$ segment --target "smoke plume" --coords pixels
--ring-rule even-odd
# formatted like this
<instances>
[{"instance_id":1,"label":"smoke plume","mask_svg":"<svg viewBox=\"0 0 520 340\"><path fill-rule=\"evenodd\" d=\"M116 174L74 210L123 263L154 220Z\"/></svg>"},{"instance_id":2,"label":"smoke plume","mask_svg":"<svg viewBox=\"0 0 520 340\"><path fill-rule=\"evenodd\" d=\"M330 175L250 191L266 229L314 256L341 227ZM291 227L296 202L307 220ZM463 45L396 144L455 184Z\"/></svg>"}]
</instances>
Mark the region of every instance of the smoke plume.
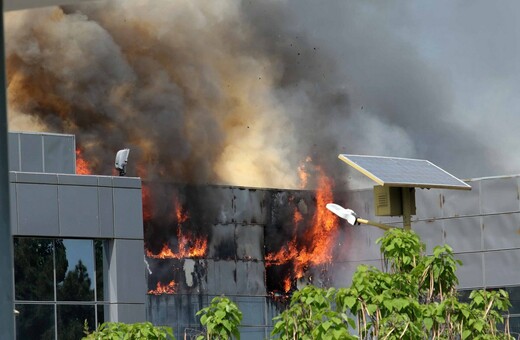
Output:
<instances>
[{"instance_id":1,"label":"smoke plume","mask_svg":"<svg viewBox=\"0 0 520 340\"><path fill-rule=\"evenodd\" d=\"M9 121L11 130L30 130L73 133L94 171L100 174L110 174L115 152L122 147L131 147L129 173L153 179L158 178L187 183L212 183L268 187L299 188L297 169L308 156L340 182L345 168L336 158L338 153L355 153L427 158L461 177L495 174L483 141L452 119L454 103L449 80L426 60L406 36L410 22L410 6L400 1L394 6L376 2L331 1L325 6L312 1L220 1L115 0L90 2L80 5L13 12L6 14L6 47L8 78Z\"/></svg>"}]
</instances>

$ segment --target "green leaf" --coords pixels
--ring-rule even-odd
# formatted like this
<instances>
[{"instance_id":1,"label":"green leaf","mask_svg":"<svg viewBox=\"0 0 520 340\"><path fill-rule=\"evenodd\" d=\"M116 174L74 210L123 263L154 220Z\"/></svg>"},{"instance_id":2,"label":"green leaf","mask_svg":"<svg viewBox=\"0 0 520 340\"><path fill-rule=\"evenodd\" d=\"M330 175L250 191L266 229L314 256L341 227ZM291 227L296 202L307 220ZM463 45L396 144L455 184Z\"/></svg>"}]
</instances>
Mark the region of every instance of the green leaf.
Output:
<instances>
[{"instance_id":1,"label":"green leaf","mask_svg":"<svg viewBox=\"0 0 520 340\"><path fill-rule=\"evenodd\" d=\"M428 317L423 319L423 322L427 330L430 331L432 329L433 325L433 323L434 323L432 318L431 318Z\"/></svg>"},{"instance_id":2,"label":"green leaf","mask_svg":"<svg viewBox=\"0 0 520 340\"><path fill-rule=\"evenodd\" d=\"M472 330L464 330L462 333L462 340L464 340L469 336L470 336L472 332L470 331Z\"/></svg>"}]
</instances>

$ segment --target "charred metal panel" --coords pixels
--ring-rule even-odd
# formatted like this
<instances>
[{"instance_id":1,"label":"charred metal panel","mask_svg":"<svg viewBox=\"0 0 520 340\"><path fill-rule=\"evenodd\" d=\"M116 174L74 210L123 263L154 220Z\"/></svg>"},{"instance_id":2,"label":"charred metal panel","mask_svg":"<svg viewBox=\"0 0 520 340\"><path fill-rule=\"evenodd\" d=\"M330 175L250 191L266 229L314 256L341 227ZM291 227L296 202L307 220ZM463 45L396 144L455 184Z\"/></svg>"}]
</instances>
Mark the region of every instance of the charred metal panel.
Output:
<instances>
[{"instance_id":1,"label":"charred metal panel","mask_svg":"<svg viewBox=\"0 0 520 340\"><path fill-rule=\"evenodd\" d=\"M480 182L470 182L467 184L471 185L472 189L468 191L464 190L442 190L442 194L441 203L443 207L443 217L471 216L480 214Z\"/></svg>"},{"instance_id":2,"label":"charred metal panel","mask_svg":"<svg viewBox=\"0 0 520 340\"><path fill-rule=\"evenodd\" d=\"M263 253L264 237L264 230L263 226L257 225L238 225L235 232L236 240L236 253L238 259L247 260L245 261L251 260L262 261L264 257Z\"/></svg>"},{"instance_id":3,"label":"charred metal panel","mask_svg":"<svg viewBox=\"0 0 520 340\"><path fill-rule=\"evenodd\" d=\"M239 261L236 263L237 281L237 293L240 294L252 296L265 296L267 292L266 293L265 280L265 266L263 262L243 261Z\"/></svg>"},{"instance_id":4,"label":"charred metal panel","mask_svg":"<svg viewBox=\"0 0 520 340\"><path fill-rule=\"evenodd\" d=\"M482 243L481 218L477 216L478 217L470 217L446 219L443 222L445 239L444 240L445 243L453 247L455 252L459 252L480 251Z\"/></svg>"},{"instance_id":5,"label":"charred metal panel","mask_svg":"<svg viewBox=\"0 0 520 340\"><path fill-rule=\"evenodd\" d=\"M207 293L213 295L218 295L222 294L229 295L236 295L238 291L237 282L237 267L236 262L232 261L218 261L208 260L207 277L208 277L207 284Z\"/></svg>"},{"instance_id":6,"label":"charred metal panel","mask_svg":"<svg viewBox=\"0 0 520 340\"><path fill-rule=\"evenodd\" d=\"M456 254L454 257L462 261L463 265L457 268L457 274L459 281L459 289L469 288L484 287L483 266L483 254L479 252L471 253Z\"/></svg>"},{"instance_id":7,"label":"charred metal panel","mask_svg":"<svg viewBox=\"0 0 520 340\"><path fill-rule=\"evenodd\" d=\"M501 287L509 285L518 285L520 282L520 270L517 269L520 262L520 249L514 249L512 250L506 250L486 252L484 254L485 282L485 286L490 287Z\"/></svg>"},{"instance_id":8,"label":"charred metal panel","mask_svg":"<svg viewBox=\"0 0 520 340\"><path fill-rule=\"evenodd\" d=\"M235 223L235 196L232 189L229 187L222 187L216 186L211 188L214 196L216 197L214 204L217 211L215 215L215 219L214 223L224 224Z\"/></svg>"},{"instance_id":9,"label":"charred metal panel","mask_svg":"<svg viewBox=\"0 0 520 340\"><path fill-rule=\"evenodd\" d=\"M264 224L266 220L266 205L265 207L266 192L263 190L247 188L233 188L232 191L234 196L233 201L234 219L237 223L246 224Z\"/></svg>"},{"instance_id":10,"label":"charred metal panel","mask_svg":"<svg viewBox=\"0 0 520 340\"><path fill-rule=\"evenodd\" d=\"M484 250L494 250L503 249L520 248L520 213L508 213L506 214L484 216L482 217L483 223L483 240Z\"/></svg>"},{"instance_id":11,"label":"charred metal panel","mask_svg":"<svg viewBox=\"0 0 520 340\"><path fill-rule=\"evenodd\" d=\"M481 191L481 209L483 214L510 212L516 212L520 210L518 186L518 178L512 177L505 177L503 178L499 178L485 179L480 181Z\"/></svg>"},{"instance_id":12,"label":"charred metal panel","mask_svg":"<svg viewBox=\"0 0 520 340\"><path fill-rule=\"evenodd\" d=\"M235 260L236 258L235 228L235 225L231 224L222 225L218 224L211 227L211 240L209 246L208 253L208 257L213 259L220 260Z\"/></svg>"}]
</instances>

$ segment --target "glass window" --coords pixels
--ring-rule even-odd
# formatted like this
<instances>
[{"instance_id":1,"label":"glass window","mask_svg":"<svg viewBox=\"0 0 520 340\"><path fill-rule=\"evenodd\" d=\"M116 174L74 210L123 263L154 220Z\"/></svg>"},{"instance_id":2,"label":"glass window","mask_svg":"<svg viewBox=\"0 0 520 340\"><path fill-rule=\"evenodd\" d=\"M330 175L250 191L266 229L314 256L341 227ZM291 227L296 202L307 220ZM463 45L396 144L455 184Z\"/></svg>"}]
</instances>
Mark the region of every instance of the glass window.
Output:
<instances>
[{"instance_id":1,"label":"glass window","mask_svg":"<svg viewBox=\"0 0 520 340\"><path fill-rule=\"evenodd\" d=\"M94 296L95 278L93 244L93 240L80 240L66 239L56 241L56 253L57 275L56 279L57 283L57 301L94 301ZM58 269L60 262L63 267Z\"/></svg>"},{"instance_id":2,"label":"glass window","mask_svg":"<svg viewBox=\"0 0 520 340\"><path fill-rule=\"evenodd\" d=\"M95 240L94 243L95 262L96 276L96 301L104 301L104 281L103 279L105 270L108 266L107 265L107 259L105 255L105 249L104 245L105 241L101 240Z\"/></svg>"},{"instance_id":3,"label":"glass window","mask_svg":"<svg viewBox=\"0 0 520 340\"><path fill-rule=\"evenodd\" d=\"M49 239L14 238L14 260L15 283L15 299L28 301L54 301L54 252L53 241Z\"/></svg>"},{"instance_id":4,"label":"glass window","mask_svg":"<svg viewBox=\"0 0 520 340\"><path fill-rule=\"evenodd\" d=\"M42 305L22 304L18 304L14 307L19 311L19 315L16 318L16 333L17 339L23 340L28 339L37 339L48 340L55 339L55 318L54 305Z\"/></svg>"},{"instance_id":5,"label":"glass window","mask_svg":"<svg viewBox=\"0 0 520 340\"><path fill-rule=\"evenodd\" d=\"M15 267L15 303L19 314L16 318L17 339L76 339L83 337L84 323L86 319L91 331L104 320L108 305L104 305L104 276L108 261L104 240L66 239L48 239L16 237L14 241Z\"/></svg>"},{"instance_id":6,"label":"glass window","mask_svg":"<svg viewBox=\"0 0 520 340\"><path fill-rule=\"evenodd\" d=\"M95 305L57 305L57 317L58 339L71 340L81 339L84 335L83 331L85 321L87 322L90 332L96 327L95 320Z\"/></svg>"}]
</instances>

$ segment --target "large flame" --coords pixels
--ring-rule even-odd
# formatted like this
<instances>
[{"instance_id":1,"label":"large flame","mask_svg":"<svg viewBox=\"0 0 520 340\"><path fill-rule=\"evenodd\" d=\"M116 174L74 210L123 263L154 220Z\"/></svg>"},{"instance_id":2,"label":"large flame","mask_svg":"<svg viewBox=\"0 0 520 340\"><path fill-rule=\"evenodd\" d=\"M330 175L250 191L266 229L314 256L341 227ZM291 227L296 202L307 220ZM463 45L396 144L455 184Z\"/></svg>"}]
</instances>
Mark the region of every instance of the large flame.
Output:
<instances>
[{"instance_id":1,"label":"large flame","mask_svg":"<svg viewBox=\"0 0 520 340\"><path fill-rule=\"evenodd\" d=\"M177 245L178 251L174 252L168 243L164 244L160 252L156 254L147 249L146 252L146 256L157 259L171 259L194 258L200 258L206 256L208 241L206 236L197 237L189 232L183 232L183 224L189 221L189 213L184 210L178 198L174 196L173 201L174 208L172 214L177 222L176 227ZM145 212L150 207L145 207L144 211L145 219L150 213ZM148 197L146 201L150 201ZM143 197L145 194L143 191Z\"/></svg>"},{"instance_id":2,"label":"large flame","mask_svg":"<svg viewBox=\"0 0 520 340\"><path fill-rule=\"evenodd\" d=\"M291 277L297 279L302 277L309 266L325 264L332 262L332 252L335 247L339 223L339 219L325 208L326 203L333 201L333 193L332 195L333 182L325 173L321 167L316 166L318 177L318 188L316 192L316 209L311 222L302 236L297 234L298 227L304 222L303 216L296 208L293 216L294 230L292 239L283 247L278 252L267 254L265 258L266 266L277 265L292 263L293 269L293 273L289 273L283 280L283 286L286 293L291 289ZM300 167L300 172L304 167ZM307 175L302 177L307 179Z\"/></svg>"},{"instance_id":3,"label":"large flame","mask_svg":"<svg viewBox=\"0 0 520 340\"><path fill-rule=\"evenodd\" d=\"M170 294L175 294L176 290L176 286L177 284L172 280L167 284L163 285L161 282L157 282L157 284L156 289L148 290L147 294L155 295Z\"/></svg>"},{"instance_id":4,"label":"large flame","mask_svg":"<svg viewBox=\"0 0 520 340\"><path fill-rule=\"evenodd\" d=\"M88 175L92 174L92 172L89 164L85 159L83 156L81 149L77 148L79 149L76 149L76 174L81 175Z\"/></svg>"}]
</instances>

